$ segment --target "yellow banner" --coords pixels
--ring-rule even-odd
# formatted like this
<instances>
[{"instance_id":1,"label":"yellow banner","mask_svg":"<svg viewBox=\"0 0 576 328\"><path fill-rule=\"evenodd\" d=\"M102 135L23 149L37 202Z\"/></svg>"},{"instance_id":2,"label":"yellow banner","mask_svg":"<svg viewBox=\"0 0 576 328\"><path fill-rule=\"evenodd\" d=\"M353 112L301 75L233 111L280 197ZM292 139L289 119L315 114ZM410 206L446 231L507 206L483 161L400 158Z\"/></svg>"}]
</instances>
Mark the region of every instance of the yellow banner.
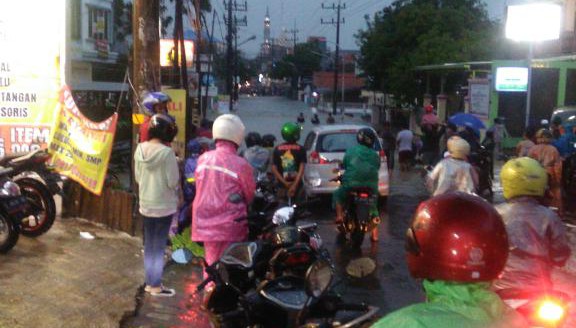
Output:
<instances>
[{"instance_id":1,"label":"yellow banner","mask_svg":"<svg viewBox=\"0 0 576 328\"><path fill-rule=\"evenodd\" d=\"M0 13L0 71L0 157L12 153L25 152L47 147L54 116L58 109L59 92L62 84L60 63L63 57L61 52L65 34L63 24L65 9L63 0L48 1L42 0L3 1Z\"/></svg>"},{"instance_id":2,"label":"yellow banner","mask_svg":"<svg viewBox=\"0 0 576 328\"><path fill-rule=\"evenodd\" d=\"M186 94L185 90L181 89L164 89L162 91L171 97L172 101L168 105L168 114L174 117L178 128L178 133L172 144L173 149L174 149L178 156L184 158L185 151L186 125Z\"/></svg>"},{"instance_id":3,"label":"yellow banner","mask_svg":"<svg viewBox=\"0 0 576 328\"><path fill-rule=\"evenodd\" d=\"M85 117L80 111L73 100L71 92L68 87L62 87L59 114L53 127L49 149L53 154L51 163L57 171L82 185L86 189L97 195L101 194L106 175L114 138L118 116L116 113L104 121L94 122Z\"/></svg>"}]
</instances>

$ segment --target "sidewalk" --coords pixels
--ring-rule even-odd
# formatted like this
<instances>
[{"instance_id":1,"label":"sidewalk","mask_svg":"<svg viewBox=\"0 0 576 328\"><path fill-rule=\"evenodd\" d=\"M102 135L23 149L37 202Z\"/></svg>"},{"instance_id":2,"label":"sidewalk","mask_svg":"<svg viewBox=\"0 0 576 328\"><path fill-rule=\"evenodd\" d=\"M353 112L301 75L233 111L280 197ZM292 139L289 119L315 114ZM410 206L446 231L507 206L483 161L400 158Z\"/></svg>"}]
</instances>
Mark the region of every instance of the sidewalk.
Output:
<instances>
[{"instance_id":1,"label":"sidewalk","mask_svg":"<svg viewBox=\"0 0 576 328\"><path fill-rule=\"evenodd\" d=\"M117 327L123 316L135 310L135 294L143 280L143 267L141 240L128 235L110 230L81 219L57 219L53 227L45 234L37 238L27 238L21 236L16 246L7 254L0 255L0 327L12 328L45 327L55 328L62 327ZM89 232L95 239L85 239L80 236L80 232Z\"/></svg>"}]
</instances>

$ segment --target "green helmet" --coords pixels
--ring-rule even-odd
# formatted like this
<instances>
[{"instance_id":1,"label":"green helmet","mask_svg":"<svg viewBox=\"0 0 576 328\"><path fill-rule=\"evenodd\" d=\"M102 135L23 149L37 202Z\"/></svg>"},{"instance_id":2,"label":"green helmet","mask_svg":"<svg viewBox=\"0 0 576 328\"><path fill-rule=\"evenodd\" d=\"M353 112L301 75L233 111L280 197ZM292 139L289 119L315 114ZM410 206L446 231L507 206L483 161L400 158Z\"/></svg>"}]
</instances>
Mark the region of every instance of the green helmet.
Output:
<instances>
[{"instance_id":1,"label":"green helmet","mask_svg":"<svg viewBox=\"0 0 576 328\"><path fill-rule=\"evenodd\" d=\"M295 142L299 140L300 136L300 132L301 128L298 124L291 122L289 122L284 124L281 130L281 132L283 139L287 142Z\"/></svg>"}]
</instances>

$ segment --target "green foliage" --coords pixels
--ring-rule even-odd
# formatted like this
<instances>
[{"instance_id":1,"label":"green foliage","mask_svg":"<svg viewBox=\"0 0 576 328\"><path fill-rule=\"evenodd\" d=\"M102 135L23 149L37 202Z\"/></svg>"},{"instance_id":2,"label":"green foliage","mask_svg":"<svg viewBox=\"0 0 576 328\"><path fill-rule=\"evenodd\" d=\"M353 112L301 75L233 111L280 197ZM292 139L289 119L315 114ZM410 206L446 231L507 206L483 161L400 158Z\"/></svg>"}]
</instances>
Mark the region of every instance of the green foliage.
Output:
<instances>
[{"instance_id":1,"label":"green foliage","mask_svg":"<svg viewBox=\"0 0 576 328\"><path fill-rule=\"evenodd\" d=\"M307 42L305 43L296 44L294 54L284 56L282 60L276 63L271 74L273 78L284 78L298 76L312 76L313 72L320 70L321 57L323 56L317 42Z\"/></svg>"},{"instance_id":2,"label":"green foliage","mask_svg":"<svg viewBox=\"0 0 576 328\"><path fill-rule=\"evenodd\" d=\"M372 19L366 16L367 28L358 32L356 36L362 55L360 63L367 75L372 87L392 94L401 101L412 99L418 95L415 66L467 61L490 60L498 34L496 23L491 21L481 0L397 0L374 15Z\"/></svg>"},{"instance_id":3,"label":"green foliage","mask_svg":"<svg viewBox=\"0 0 576 328\"><path fill-rule=\"evenodd\" d=\"M191 231L189 227L184 229L181 234L176 235L172 237L171 241L172 245L172 250L183 249L187 249L196 257L204 257L204 248L191 240L190 235L191 237Z\"/></svg>"}]
</instances>

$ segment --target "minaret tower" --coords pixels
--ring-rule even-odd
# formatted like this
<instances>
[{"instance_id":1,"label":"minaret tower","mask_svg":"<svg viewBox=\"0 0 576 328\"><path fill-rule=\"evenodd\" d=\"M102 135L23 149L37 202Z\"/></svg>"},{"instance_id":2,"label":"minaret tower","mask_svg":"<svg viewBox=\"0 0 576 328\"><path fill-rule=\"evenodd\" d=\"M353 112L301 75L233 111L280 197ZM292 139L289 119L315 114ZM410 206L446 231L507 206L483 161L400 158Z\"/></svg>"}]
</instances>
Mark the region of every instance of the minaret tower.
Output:
<instances>
[{"instance_id":1,"label":"minaret tower","mask_svg":"<svg viewBox=\"0 0 576 328\"><path fill-rule=\"evenodd\" d=\"M271 25L269 12L269 8L267 6L266 15L264 21L264 42L262 46L262 53L267 56L269 56L271 51L271 39L270 34L271 36L270 25Z\"/></svg>"}]
</instances>

